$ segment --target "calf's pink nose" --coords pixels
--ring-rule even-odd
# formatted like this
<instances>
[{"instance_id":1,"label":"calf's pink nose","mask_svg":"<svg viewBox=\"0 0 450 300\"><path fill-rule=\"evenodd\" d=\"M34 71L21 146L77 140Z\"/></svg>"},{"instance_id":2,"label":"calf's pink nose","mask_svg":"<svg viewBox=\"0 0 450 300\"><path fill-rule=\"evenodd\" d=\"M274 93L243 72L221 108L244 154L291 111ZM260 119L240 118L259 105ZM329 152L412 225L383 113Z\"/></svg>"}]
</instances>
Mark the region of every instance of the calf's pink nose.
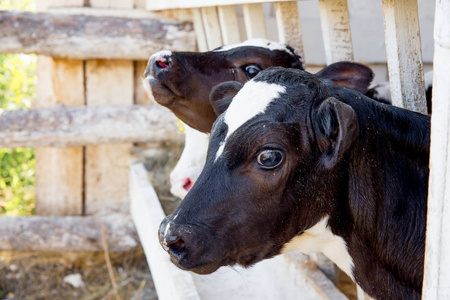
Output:
<instances>
[{"instance_id":1,"label":"calf's pink nose","mask_svg":"<svg viewBox=\"0 0 450 300\"><path fill-rule=\"evenodd\" d=\"M194 183L188 178L185 178L183 184L183 188L187 191L189 191L192 187Z\"/></svg>"}]
</instances>

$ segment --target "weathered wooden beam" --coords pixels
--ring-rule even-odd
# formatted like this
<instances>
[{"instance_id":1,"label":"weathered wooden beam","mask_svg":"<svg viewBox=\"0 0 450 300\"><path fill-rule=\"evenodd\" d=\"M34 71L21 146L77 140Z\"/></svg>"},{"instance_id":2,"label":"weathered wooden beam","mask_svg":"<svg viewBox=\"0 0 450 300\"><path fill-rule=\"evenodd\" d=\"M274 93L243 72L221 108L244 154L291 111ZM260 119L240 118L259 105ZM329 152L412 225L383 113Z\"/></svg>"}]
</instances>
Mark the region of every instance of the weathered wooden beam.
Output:
<instances>
[{"instance_id":1,"label":"weathered wooden beam","mask_svg":"<svg viewBox=\"0 0 450 300\"><path fill-rule=\"evenodd\" d=\"M25 251L48 252L84 252L103 251L102 242L102 226L106 227L106 238L110 252L120 252L130 250L140 245L139 239L133 222L129 214L109 214L101 216L81 216L59 217L0 217L0 251Z\"/></svg>"},{"instance_id":2,"label":"weathered wooden beam","mask_svg":"<svg viewBox=\"0 0 450 300\"><path fill-rule=\"evenodd\" d=\"M67 107L63 105L59 105L53 108L4 111L0 113L0 148L47 146L73 146L117 143L162 141L175 142L181 142L183 137L177 130L175 115L161 106L136 106Z\"/></svg>"},{"instance_id":3,"label":"weathered wooden beam","mask_svg":"<svg viewBox=\"0 0 450 300\"><path fill-rule=\"evenodd\" d=\"M195 47L195 37L191 23L164 19L123 18L117 17L57 14L51 13L37 13L6 11L0 11L0 53L31 53L42 54L60 58L83 59L113 59L146 60L153 53L165 48L175 51L193 51Z\"/></svg>"},{"instance_id":4,"label":"weathered wooden beam","mask_svg":"<svg viewBox=\"0 0 450 300\"><path fill-rule=\"evenodd\" d=\"M240 0L192 0L188 1L182 0L146 0L146 8L153 11L170 9L191 8L205 7L216 6L235 5L247 4L261 3L274 2L273 0L248 0L244 1ZM293 0L278 0L275 2L289 2Z\"/></svg>"}]
</instances>

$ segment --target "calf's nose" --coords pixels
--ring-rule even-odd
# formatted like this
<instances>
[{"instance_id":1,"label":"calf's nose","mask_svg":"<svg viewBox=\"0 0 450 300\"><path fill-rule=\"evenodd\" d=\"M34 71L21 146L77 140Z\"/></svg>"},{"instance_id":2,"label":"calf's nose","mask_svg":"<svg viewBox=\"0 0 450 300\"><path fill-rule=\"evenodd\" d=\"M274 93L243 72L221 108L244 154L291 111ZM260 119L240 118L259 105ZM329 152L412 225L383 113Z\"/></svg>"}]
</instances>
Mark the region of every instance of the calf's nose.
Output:
<instances>
[{"instance_id":1,"label":"calf's nose","mask_svg":"<svg viewBox=\"0 0 450 300\"><path fill-rule=\"evenodd\" d=\"M172 53L169 51L161 51L152 55L149 59L144 75L145 77L150 76L154 76L156 72L160 71L164 69L167 69L171 67L173 63L172 60Z\"/></svg>"},{"instance_id":2,"label":"calf's nose","mask_svg":"<svg viewBox=\"0 0 450 300\"><path fill-rule=\"evenodd\" d=\"M161 224L159 230L159 239L160 243L164 250L176 258L179 258L181 254L185 253L186 247L185 242L179 233L174 229L175 225L171 224L170 220L166 217Z\"/></svg>"}]
</instances>

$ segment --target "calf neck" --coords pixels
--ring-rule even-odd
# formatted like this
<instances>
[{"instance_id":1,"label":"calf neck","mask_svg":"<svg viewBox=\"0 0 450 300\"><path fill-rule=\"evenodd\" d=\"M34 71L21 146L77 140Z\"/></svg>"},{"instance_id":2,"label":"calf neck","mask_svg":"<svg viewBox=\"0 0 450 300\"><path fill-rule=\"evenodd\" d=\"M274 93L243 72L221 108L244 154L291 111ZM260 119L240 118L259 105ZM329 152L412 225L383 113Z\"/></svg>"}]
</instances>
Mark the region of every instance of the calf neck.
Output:
<instances>
[{"instance_id":1,"label":"calf neck","mask_svg":"<svg viewBox=\"0 0 450 300\"><path fill-rule=\"evenodd\" d=\"M160 243L178 267L201 274L212 273L221 266L237 264L247 266L291 249L307 252L322 251L328 255L371 296L378 299L420 299L423 271L427 191L430 118L426 116L373 101L359 93L333 84L301 70L272 68L263 71L239 91L226 111L216 121L212 130L206 165L197 182L174 213L163 220L160 229Z\"/></svg>"}]
</instances>

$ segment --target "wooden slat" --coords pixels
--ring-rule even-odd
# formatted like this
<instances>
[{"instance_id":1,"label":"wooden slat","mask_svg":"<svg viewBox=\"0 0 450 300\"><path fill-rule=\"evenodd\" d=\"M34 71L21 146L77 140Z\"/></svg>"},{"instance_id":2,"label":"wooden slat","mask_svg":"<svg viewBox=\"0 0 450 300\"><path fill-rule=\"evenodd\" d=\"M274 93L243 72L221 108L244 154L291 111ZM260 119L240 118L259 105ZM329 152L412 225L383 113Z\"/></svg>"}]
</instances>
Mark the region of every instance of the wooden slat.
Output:
<instances>
[{"instance_id":1,"label":"wooden slat","mask_svg":"<svg viewBox=\"0 0 450 300\"><path fill-rule=\"evenodd\" d=\"M132 144L124 143L125 144L110 145L86 146L85 169L85 210L87 214L93 214L101 212L114 211L127 211L128 207L128 170L130 159L130 149ZM115 105L133 105L133 86L134 80L133 61L92 60L86 62L86 101L88 106Z\"/></svg>"},{"instance_id":2,"label":"wooden slat","mask_svg":"<svg viewBox=\"0 0 450 300\"><path fill-rule=\"evenodd\" d=\"M244 0L246 1L238 0L188 0L190 1L182 0L147 0L147 6L146 6L148 10L162 10L169 9L190 8L194 8L215 6L238 5L245 3L247 4L258 3L266 3L273 2L273 0ZM288 2L293 0L278 0L278 2Z\"/></svg>"},{"instance_id":3,"label":"wooden slat","mask_svg":"<svg viewBox=\"0 0 450 300\"><path fill-rule=\"evenodd\" d=\"M75 107L59 105L51 108L0 111L0 148L51 146L59 147L139 142L153 142L160 143L169 142L181 142L181 136L178 132L176 117L166 108L159 105L109 106L79 106ZM45 166L45 170L53 165L63 167L59 162L49 163L56 159L52 151ZM69 182L75 182L70 174L72 166L68 170ZM51 182L47 183L53 188L61 188ZM62 156L63 161L72 156ZM66 148L56 150L71 150Z\"/></svg>"},{"instance_id":4,"label":"wooden slat","mask_svg":"<svg viewBox=\"0 0 450 300\"><path fill-rule=\"evenodd\" d=\"M319 5L321 24L323 35L326 58L327 65L328 64L345 60L353 61L353 51L351 34L348 10L347 0L319 0Z\"/></svg>"},{"instance_id":5,"label":"wooden slat","mask_svg":"<svg viewBox=\"0 0 450 300\"><path fill-rule=\"evenodd\" d=\"M247 39L260 38L267 38L265 26L264 15L262 5L258 3L258 4L242 4L244 21L247 35Z\"/></svg>"},{"instance_id":6,"label":"wooden slat","mask_svg":"<svg viewBox=\"0 0 450 300\"><path fill-rule=\"evenodd\" d=\"M417 0L382 0L385 28L386 49L389 72L389 77L392 100L394 105L427 114L427 108L425 98L425 86L424 82L420 30L418 16L418 9Z\"/></svg>"},{"instance_id":7,"label":"wooden slat","mask_svg":"<svg viewBox=\"0 0 450 300\"><path fill-rule=\"evenodd\" d=\"M130 9L134 7L134 2L129 0L89 0L89 3L91 7L95 7L114 8L128 8Z\"/></svg>"},{"instance_id":8,"label":"wooden slat","mask_svg":"<svg viewBox=\"0 0 450 300\"><path fill-rule=\"evenodd\" d=\"M203 21L201 10L198 8L194 8L191 10L193 21L194 31L195 31L197 43L198 50L202 52L208 51L208 47Z\"/></svg>"},{"instance_id":9,"label":"wooden slat","mask_svg":"<svg viewBox=\"0 0 450 300\"><path fill-rule=\"evenodd\" d=\"M222 34L223 44L227 45L241 42L239 30L238 20L236 10L234 6L218 6L217 8L220 24L221 32Z\"/></svg>"},{"instance_id":10,"label":"wooden slat","mask_svg":"<svg viewBox=\"0 0 450 300\"><path fill-rule=\"evenodd\" d=\"M83 7L85 3L85 0L67 0L63 1L59 0L49 0L48 6L49 8L58 7Z\"/></svg>"},{"instance_id":11,"label":"wooden slat","mask_svg":"<svg viewBox=\"0 0 450 300\"><path fill-rule=\"evenodd\" d=\"M436 1L436 9L434 33L435 40L433 94L431 124L430 174L427 225L423 295L423 300L450 299L450 271L448 267L450 263L450 145L450 76L448 76L448 68L450 64L450 25L449 21L450 11L450 1Z\"/></svg>"},{"instance_id":12,"label":"wooden slat","mask_svg":"<svg viewBox=\"0 0 450 300\"><path fill-rule=\"evenodd\" d=\"M0 16L0 41L0 52L7 53L34 53L48 55L54 57L76 59L123 59L146 60L151 53L158 51L162 48L169 48L173 51L192 51L194 47L194 35L190 23L158 18L132 18L85 15L75 15L51 13L37 13L10 11L1 11Z\"/></svg>"},{"instance_id":13,"label":"wooden slat","mask_svg":"<svg viewBox=\"0 0 450 300\"><path fill-rule=\"evenodd\" d=\"M275 10L278 30L279 36L279 42L289 45L294 48L297 54L304 58L304 54L302 36L299 14L297 2L275 2Z\"/></svg>"},{"instance_id":14,"label":"wooden slat","mask_svg":"<svg viewBox=\"0 0 450 300\"><path fill-rule=\"evenodd\" d=\"M220 25L216 7L205 7L200 9L204 26L205 35L207 43L208 51L218 47L223 45L222 37L220 29Z\"/></svg>"},{"instance_id":15,"label":"wooden slat","mask_svg":"<svg viewBox=\"0 0 450 300\"><path fill-rule=\"evenodd\" d=\"M82 211L82 192L83 188L82 179L82 170L83 152L81 147L75 147L71 148L60 149L44 148L36 148L36 215L81 215ZM66 105L84 105L84 72L83 61L71 60L53 59L49 57L38 56L38 72L37 97L34 107L50 107L58 103L62 103Z\"/></svg>"},{"instance_id":16,"label":"wooden slat","mask_svg":"<svg viewBox=\"0 0 450 300\"><path fill-rule=\"evenodd\" d=\"M80 216L46 217L39 216L27 217L6 217L2 216L0 219L0 251L53 252L94 252L103 251L102 242L102 226L106 226L106 236L109 246L109 251L114 253L135 250L141 245L130 215L126 214L109 214L100 216Z\"/></svg>"}]
</instances>

